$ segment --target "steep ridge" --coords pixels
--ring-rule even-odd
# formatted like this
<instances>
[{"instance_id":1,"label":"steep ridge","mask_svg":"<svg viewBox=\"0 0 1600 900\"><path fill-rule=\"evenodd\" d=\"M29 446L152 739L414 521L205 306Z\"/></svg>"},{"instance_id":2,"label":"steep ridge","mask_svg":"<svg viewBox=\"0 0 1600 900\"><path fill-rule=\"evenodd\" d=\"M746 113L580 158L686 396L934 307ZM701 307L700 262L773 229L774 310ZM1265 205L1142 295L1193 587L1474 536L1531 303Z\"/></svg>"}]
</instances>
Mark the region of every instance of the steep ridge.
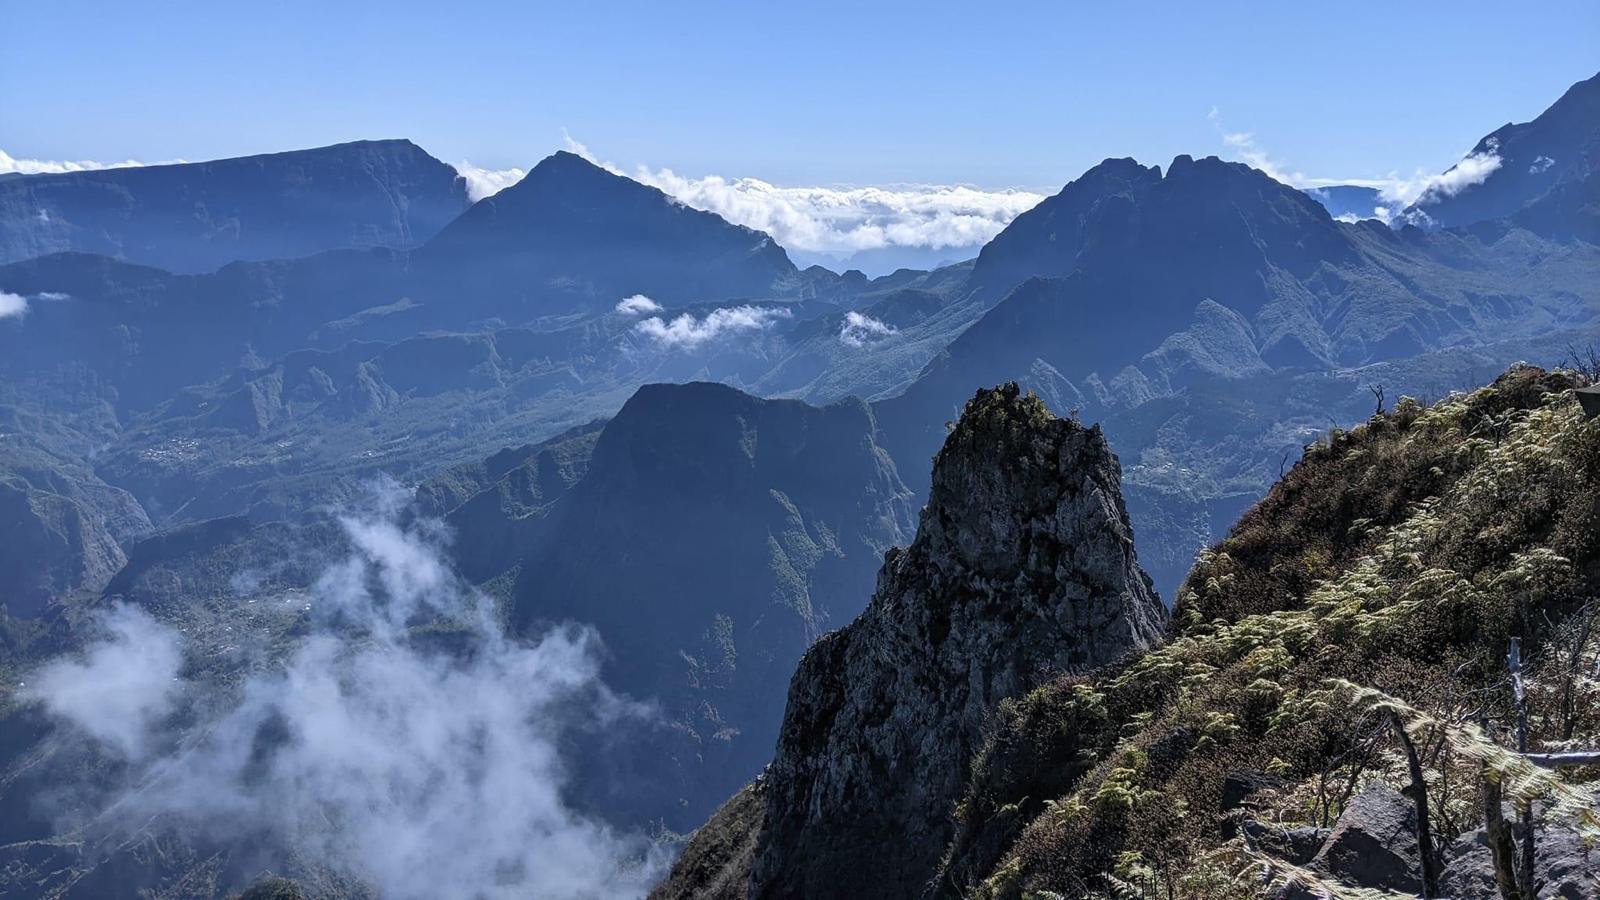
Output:
<instances>
[{"instance_id":1,"label":"steep ridge","mask_svg":"<svg viewBox=\"0 0 1600 900\"><path fill-rule=\"evenodd\" d=\"M948 817L987 718L1003 699L1024 693L1055 674L1104 665L1157 639L1166 615L1134 556L1131 531L1120 498L1118 464L1098 430L1049 415L1041 402L1011 385L980 393L970 402L934 463L933 487L913 543L886 556L876 591L865 612L847 627L823 637L806 654L794 676L773 764L737 804L765 796L762 829L748 881L751 897L916 897L933 874L951 829ZM719 884L738 884L740 875L708 857L745 846L743 840L708 846L719 838L714 828L697 837L678 866L713 872ZM680 897L698 895L675 875ZM724 820L747 821L751 816L724 814Z\"/></svg>"},{"instance_id":2,"label":"steep ridge","mask_svg":"<svg viewBox=\"0 0 1600 900\"><path fill-rule=\"evenodd\" d=\"M1271 897L1286 879L1329 878L1350 895L1361 888L1420 893L1411 780L1385 709L1393 709L1431 749L1423 762L1446 891L1437 896L1499 897L1481 850L1484 773L1517 791L1540 795L1542 812L1564 805L1578 816L1540 812L1541 847L1559 849L1597 831L1580 809L1594 809L1593 783L1527 785L1533 766L1487 752L1486 744L1508 745L1513 713L1505 657L1509 640L1521 638L1534 711L1530 746L1591 745L1600 734L1593 683L1572 675L1595 664L1593 595L1597 560L1595 479L1600 473L1600 434L1572 397L1578 375L1518 366L1490 386L1424 407L1413 400L1319 444L1197 564L1181 594L1163 645L1095 679L1060 678L1010 705L996 718L959 808L960 830L948 853L937 896L1015 900L1042 894L1096 895L1130 885L1145 896ZM1551 896L1593 896L1580 854L1549 874ZM1362 832L1359 796L1392 798L1398 830ZM1488 722L1487 740L1473 723Z\"/></svg>"},{"instance_id":3,"label":"steep ridge","mask_svg":"<svg viewBox=\"0 0 1600 900\"><path fill-rule=\"evenodd\" d=\"M331 249L374 246L409 247L426 240L470 206L464 182L455 170L407 140L380 140L215 161L41 175L19 175L0 179L0 264L66 251L100 254L181 273L210 272L231 261L300 257Z\"/></svg>"},{"instance_id":4,"label":"steep ridge","mask_svg":"<svg viewBox=\"0 0 1600 900\"><path fill-rule=\"evenodd\" d=\"M1600 155L1600 73L1573 86L1555 103L1530 122L1506 124L1480 140L1465 159L1403 213L1410 221L1434 227L1456 227L1510 216L1549 191L1574 171L1593 170ZM1487 174L1468 174L1468 169L1488 169Z\"/></svg>"}]
</instances>

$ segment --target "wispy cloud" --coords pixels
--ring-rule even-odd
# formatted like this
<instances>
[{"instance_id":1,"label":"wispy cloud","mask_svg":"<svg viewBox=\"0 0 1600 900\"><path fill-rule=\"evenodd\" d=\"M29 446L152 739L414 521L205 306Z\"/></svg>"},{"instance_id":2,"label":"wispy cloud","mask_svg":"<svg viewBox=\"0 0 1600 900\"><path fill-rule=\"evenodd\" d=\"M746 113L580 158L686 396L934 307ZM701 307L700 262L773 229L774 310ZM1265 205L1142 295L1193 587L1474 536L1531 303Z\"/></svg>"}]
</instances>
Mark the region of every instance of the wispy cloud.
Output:
<instances>
[{"instance_id":1,"label":"wispy cloud","mask_svg":"<svg viewBox=\"0 0 1600 900\"><path fill-rule=\"evenodd\" d=\"M1392 172L1382 178L1344 178L1310 177L1273 158L1250 132L1233 132L1224 127L1218 108L1212 107L1207 117L1235 157L1281 182L1297 188L1309 188L1345 185L1377 188L1382 204L1374 210L1377 217L1388 220L1398 217L1407 207L1454 195L1466 188L1481 183L1502 165L1497 146L1492 140L1483 152L1469 153L1443 174L1418 170L1408 177Z\"/></svg>"},{"instance_id":2,"label":"wispy cloud","mask_svg":"<svg viewBox=\"0 0 1600 900\"><path fill-rule=\"evenodd\" d=\"M791 318L791 310L778 307L758 307L746 305L716 309L699 319L687 312L668 321L660 317L652 317L639 322L634 327L635 331L661 346L676 349L691 350L721 338L737 334L762 331L771 327L777 320Z\"/></svg>"},{"instance_id":3,"label":"wispy cloud","mask_svg":"<svg viewBox=\"0 0 1600 900\"><path fill-rule=\"evenodd\" d=\"M654 169L642 164L631 171L601 159L570 135L565 138L569 150L609 170L657 188L692 207L713 212L734 223L766 232L788 249L820 253L848 253L888 247L956 248L978 246L991 239L1018 215L1043 201L1044 195L1022 190L986 190L964 185L932 185L914 184L868 187L834 186L802 187L781 186L753 177L728 178L718 175L688 177L665 168Z\"/></svg>"},{"instance_id":4,"label":"wispy cloud","mask_svg":"<svg viewBox=\"0 0 1600 900\"><path fill-rule=\"evenodd\" d=\"M1419 173L1408 179L1397 179L1381 191L1384 199L1403 206L1422 204L1456 195L1467 188L1481 183L1502 166L1502 160L1498 154L1498 145L1491 141L1483 152L1470 153L1443 174L1427 174Z\"/></svg>"},{"instance_id":5,"label":"wispy cloud","mask_svg":"<svg viewBox=\"0 0 1600 900\"><path fill-rule=\"evenodd\" d=\"M176 679L182 660L178 635L137 607L117 604L98 623L105 636L82 658L60 659L52 662L31 678L24 691L25 698L46 701L52 712L79 725L84 732L126 758L143 758L152 729L169 714L178 686Z\"/></svg>"},{"instance_id":6,"label":"wispy cloud","mask_svg":"<svg viewBox=\"0 0 1600 900\"><path fill-rule=\"evenodd\" d=\"M44 160L13 157L0 149L0 174L54 174L124 168L134 168L149 165L161 165L181 163L185 160L171 160L154 163L149 163L133 160L126 160L118 162L105 162L88 160L66 161Z\"/></svg>"},{"instance_id":7,"label":"wispy cloud","mask_svg":"<svg viewBox=\"0 0 1600 900\"><path fill-rule=\"evenodd\" d=\"M516 167L497 170L486 169L472 165L470 162L464 160L453 166L466 182L469 197L473 202L495 194L519 181L526 175L526 171Z\"/></svg>"},{"instance_id":8,"label":"wispy cloud","mask_svg":"<svg viewBox=\"0 0 1600 900\"><path fill-rule=\"evenodd\" d=\"M880 320L855 311L846 312L839 334L839 340L847 346L859 348L892 336L896 333L896 329Z\"/></svg>"},{"instance_id":9,"label":"wispy cloud","mask_svg":"<svg viewBox=\"0 0 1600 900\"><path fill-rule=\"evenodd\" d=\"M1258 144L1253 133L1229 131L1222 122L1219 109L1213 105L1207 117L1217 131L1223 142L1239 160L1259 170L1281 183L1296 187L1306 187L1310 180L1301 173L1288 170L1284 164L1270 157L1266 150Z\"/></svg>"},{"instance_id":10,"label":"wispy cloud","mask_svg":"<svg viewBox=\"0 0 1600 900\"><path fill-rule=\"evenodd\" d=\"M20 317L26 314L29 306L28 301L25 297L8 292L0 291L0 320L12 317Z\"/></svg>"},{"instance_id":11,"label":"wispy cloud","mask_svg":"<svg viewBox=\"0 0 1600 900\"><path fill-rule=\"evenodd\" d=\"M449 896L641 897L665 864L655 845L572 810L563 797L568 783L562 750L576 729L598 734L643 714L643 707L611 694L601 682L598 638L585 627L559 626L530 641L511 636L498 624L493 602L463 583L442 560L437 522L400 523L403 492L391 484L373 510L342 519L351 553L324 572L309 594L310 631L280 664L252 674L227 707L191 731L163 721L172 708L207 709L208 703L173 703L175 692L200 699L216 688L179 679L181 635L141 612L120 606L105 620L109 635L78 660L54 664L29 682L28 695L60 720L92 735L127 764L130 788L109 798L101 822L142 829L154 815L188 823L214 841L237 840L253 854L264 853L278 866L325 867L369 882L380 896L412 900ZM437 622L449 640L417 636L414 624Z\"/></svg>"},{"instance_id":12,"label":"wispy cloud","mask_svg":"<svg viewBox=\"0 0 1600 900\"><path fill-rule=\"evenodd\" d=\"M657 313L662 310L662 306L647 296L640 294L636 294L619 301L615 308L616 312L626 315L639 315Z\"/></svg>"}]
</instances>

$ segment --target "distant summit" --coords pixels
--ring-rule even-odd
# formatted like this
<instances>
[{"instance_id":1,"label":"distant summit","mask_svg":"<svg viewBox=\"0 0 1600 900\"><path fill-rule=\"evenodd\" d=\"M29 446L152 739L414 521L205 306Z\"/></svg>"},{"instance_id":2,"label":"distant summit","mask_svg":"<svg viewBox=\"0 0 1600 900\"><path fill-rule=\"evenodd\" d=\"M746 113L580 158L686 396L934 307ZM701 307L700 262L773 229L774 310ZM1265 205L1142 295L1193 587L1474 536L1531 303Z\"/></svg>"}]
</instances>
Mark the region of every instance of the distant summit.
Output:
<instances>
[{"instance_id":1,"label":"distant summit","mask_svg":"<svg viewBox=\"0 0 1600 900\"><path fill-rule=\"evenodd\" d=\"M182 273L210 272L232 261L302 257L331 249L378 246L404 248L425 241L469 206L465 183L454 169L407 140L380 140L206 162L0 178L0 262L11 262L63 251L93 253Z\"/></svg>"},{"instance_id":2,"label":"distant summit","mask_svg":"<svg viewBox=\"0 0 1600 900\"><path fill-rule=\"evenodd\" d=\"M642 292L667 305L744 296L769 296L782 281L798 273L785 251L764 233L730 223L715 214L693 209L660 191L606 170L564 150L544 159L518 183L478 203L429 242L419 257L428 268L452 270L452 288L514 303L557 292L571 297L574 306L606 308L624 296Z\"/></svg>"},{"instance_id":3,"label":"distant summit","mask_svg":"<svg viewBox=\"0 0 1600 900\"><path fill-rule=\"evenodd\" d=\"M1480 140L1465 160L1449 171L1440 184L1419 198L1406 212L1418 223L1450 228L1510 216L1559 185L1591 173L1600 161L1600 73L1574 85L1558 100L1531 122L1505 125ZM1474 176L1468 172L1469 165L1489 169L1486 175Z\"/></svg>"}]
</instances>

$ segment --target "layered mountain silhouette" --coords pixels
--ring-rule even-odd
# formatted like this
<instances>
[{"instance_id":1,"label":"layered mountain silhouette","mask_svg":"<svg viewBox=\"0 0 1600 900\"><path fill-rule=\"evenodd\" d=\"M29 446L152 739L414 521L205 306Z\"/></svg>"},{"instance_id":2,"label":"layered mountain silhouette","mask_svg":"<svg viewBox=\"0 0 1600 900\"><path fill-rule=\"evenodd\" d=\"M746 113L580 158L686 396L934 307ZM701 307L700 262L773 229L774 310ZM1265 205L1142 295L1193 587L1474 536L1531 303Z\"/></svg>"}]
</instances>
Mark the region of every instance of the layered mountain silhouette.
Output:
<instances>
[{"instance_id":1,"label":"layered mountain silhouette","mask_svg":"<svg viewBox=\"0 0 1600 900\"><path fill-rule=\"evenodd\" d=\"M196 166L0 179L1 289L27 304L0 325L0 670L9 675L80 642L98 614L120 598L190 631L221 685L227 665L267 664L297 639L288 615L258 635L262 658L241 657L233 569L245 566L293 598L325 558L330 516L379 477L413 490L417 513L447 520L455 566L521 630L577 620L600 630L607 686L658 705L661 715L612 749L583 743L575 788L585 812L686 831L771 760L793 667L816 645L786 746L786 780L757 780L724 815L749 821L773 787L801 803L815 774L811 751L850 745L855 723L896 716L896 697L838 684L830 648L858 644L910 659L931 643L890 639L894 602L910 593L959 619L962 599L1000 597L992 571L929 545L983 542L943 516L967 501L930 479L931 461L975 388L1017 382L996 401L1035 443L967 427L965 473L1023 471L1069 443L1092 476L1107 535L1137 534L1140 564L1119 566L1139 609L1156 609L1139 568L1169 602L1192 564L1311 444L1408 394L1433 399L1483 384L1518 358L1552 364L1600 339L1600 208L1591 143L1593 79L1529 124L1496 132L1498 166L1481 183L1419 205L1434 227L1339 221L1339 203L1366 204L1372 195L1343 189L1317 199L1237 163L1180 156L1165 168L1108 159L1014 222L970 262L879 277L797 268L774 241L567 153L542 161L523 182L468 208L453 173L406 143L383 142ZM51 825L11 801L86 759L12 779L49 737L47 722L18 705L1 709L0 831L21 843L49 836ZM940 753L970 761L982 709L1051 666L1035 666L961 715ZM96 864L78 851L17 845L17 873ZM861 686L920 676L949 688L962 678L933 666L862 670ZM873 625L816 642L863 610L883 565ZM885 862L882 878L906 884L930 859ZM760 871L805 879L804 859L769 857ZM906 571L915 510L927 499L916 572ZM913 787L949 796L954 775L931 769ZM35 231L44 199L73 196L44 211L67 231ZM835 823L854 814L819 797L817 813ZM930 618L927 636L966 640Z\"/></svg>"},{"instance_id":2,"label":"layered mountain silhouette","mask_svg":"<svg viewBox=\"0 0 1600 900\"><path fill-rule=\"evenodd\" d=\"M326 250L355 247L410 247L429 239L470 205L465 183L454 169L407 140L362 141L315 149L213 161L53 174L0 176L0 264L65 251L93 253L182 273L210 272L229 262L300 257Z\"/></svg>"}]
</instances>

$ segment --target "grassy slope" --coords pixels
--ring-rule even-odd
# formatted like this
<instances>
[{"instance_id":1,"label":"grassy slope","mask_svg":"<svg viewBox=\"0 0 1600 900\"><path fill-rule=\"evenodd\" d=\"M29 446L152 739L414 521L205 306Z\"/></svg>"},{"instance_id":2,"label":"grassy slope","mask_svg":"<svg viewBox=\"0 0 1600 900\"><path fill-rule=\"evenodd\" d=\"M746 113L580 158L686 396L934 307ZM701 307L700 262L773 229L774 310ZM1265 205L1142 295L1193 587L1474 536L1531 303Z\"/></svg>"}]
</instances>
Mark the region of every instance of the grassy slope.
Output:
<instances>
[{"instance_id":1,"label":"grassy slope","mask_svg":"<svg viewBox=\"0 0 1600 900\"><path fill-rule=\"evenodd\" d=\"M1509 636L1523 635L1533 654L1535 743L1550 746L1564 735L1596 743L1600 720L1594 682L1580 679L1576 718L1563 715L1555 675L1568 669L1572 616L1600 585L1600 427L1585 421L1570 393L1574 377L1519 367L1484 389L1425 408L1411 402L1314 448L1212 551L1202 556L1181 593L1170 639L1162 648L1090 680L1065 678L1004 706L975 768L940 888L948 896L1004 898L1061 895L1249 896L1256 888L1234 879L1239 859L1228 854L1222 784L1228 772L1257 769L1286 779L1259 817L1327 825L1354 786L1376 777L1403 784L1384 720L1328 684L1338 677L1372 686L1453 722L1473 718L1481 706L1503 727L1508 699L1503 660ZM1477 825L1476 763L1447 746L1439 730L1418 733L1429 757L1438 828L1446 838Z\"/></svg>"}]
</instances>

